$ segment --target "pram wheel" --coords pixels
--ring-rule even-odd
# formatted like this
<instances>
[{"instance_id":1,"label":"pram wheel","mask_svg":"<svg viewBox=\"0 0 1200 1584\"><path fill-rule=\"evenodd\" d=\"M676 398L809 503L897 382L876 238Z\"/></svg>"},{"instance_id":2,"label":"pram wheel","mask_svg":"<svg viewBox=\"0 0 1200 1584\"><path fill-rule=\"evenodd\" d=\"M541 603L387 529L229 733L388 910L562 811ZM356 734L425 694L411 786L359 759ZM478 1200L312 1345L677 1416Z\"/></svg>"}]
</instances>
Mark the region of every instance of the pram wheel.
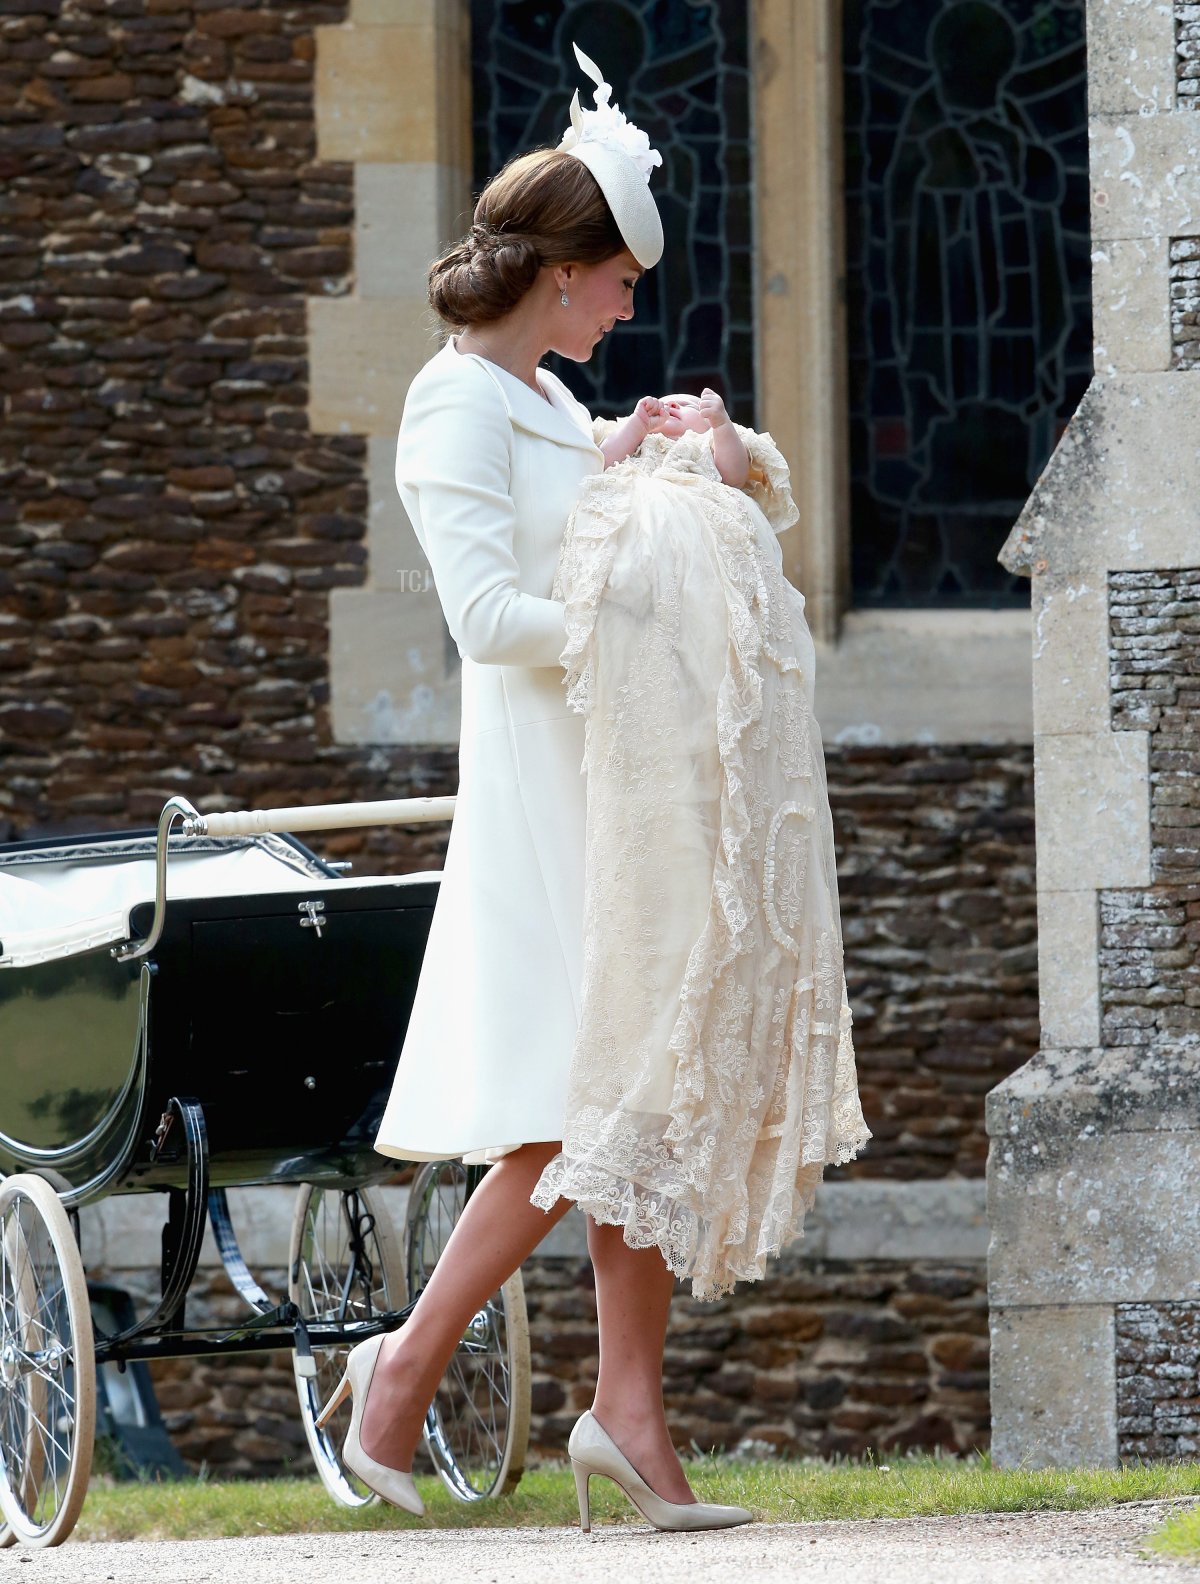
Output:
<instances>
[{"instance_id":1,"label":"pram wheel","mask_svg":"<svg viewBox=\"0 0 1200 1584\"><path fill-rule=\"evenodd\" d=\"M32 1547L50 1547L64 1540L74 1526L85 1497L91 1469L95 1423L96 1385L93 1330L82 1263L69 1218L52 1186L35 1174L19 1173L0 1181L0 1508L6 1526L2 1544L17 1539Z\"/></svg>"},{"instance_id":2,"label":"pram wheel","mask_svg":"<svg viewBox=\"0 0 1200 1584\"><path fill-rule=\"evenodd\" d=\"M343 1192L306 1185L300 1189L294 1215L289 1258L289 1296L307 1320L354 1322L405 1306L405 1276L399 1247L381 1198L367 1189ZM316 1429L316 1417L339 1381L350 1345L315 1350L316 1375L306 1375L299 1355L292 1356L302 1421L318 1472L329 1493L347 1507L363 1506L378 1500L342 1465L341 1446L349 1424L350 1402L343 1405L323 1429Z\"/></svg>"},{"instance_id":3,"label":"pram wheel","mask_svg":"<svg viewBox=\"0 0 1200 1584\"><path fill-rule=\"evenodd\" d=\"M441 1382L426 1419L425 1445L440 1476L456 1498L470 1502L514 1490L523 1472L529 1432L530 1390L529 1334L522 1276L518 1269L471 1320ZM409 1293L416 1297L427 1282L466 1204L470 1168L456 1160L421 1164L411 1185L405 1235L405 1255Z\"/></svg>"}]
</instances>

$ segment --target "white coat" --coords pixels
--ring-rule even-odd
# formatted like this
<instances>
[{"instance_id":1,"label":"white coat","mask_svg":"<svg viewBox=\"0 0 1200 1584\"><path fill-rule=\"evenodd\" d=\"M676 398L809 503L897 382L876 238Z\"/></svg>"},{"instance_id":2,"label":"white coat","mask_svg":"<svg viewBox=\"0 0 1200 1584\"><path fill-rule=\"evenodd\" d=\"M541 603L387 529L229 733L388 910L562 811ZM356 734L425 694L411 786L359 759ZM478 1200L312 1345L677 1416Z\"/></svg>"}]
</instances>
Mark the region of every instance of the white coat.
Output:
<instances>
[{"instance_id":1,"label":"white coat","mask_svg":"<svg viewBox=\"0 0 1200 1584\"><path fill-rule=\"evenodd\" d=\"M583 719L567 707L560 655L566 645L564 605L549 598L564 530L583 478L603 468L589 413L552 373L538 369L545 400L512 374L476 355L458 353L453 336L414 378L406 398L397 446L396 485L430 567L450 632L463 659L459 794L438 899L398 1070L375 1146L383 1154L414 1160L471 1155L561 1137L569 1069L581 1006L585 799Z\"/></svg>"}]
</instances>

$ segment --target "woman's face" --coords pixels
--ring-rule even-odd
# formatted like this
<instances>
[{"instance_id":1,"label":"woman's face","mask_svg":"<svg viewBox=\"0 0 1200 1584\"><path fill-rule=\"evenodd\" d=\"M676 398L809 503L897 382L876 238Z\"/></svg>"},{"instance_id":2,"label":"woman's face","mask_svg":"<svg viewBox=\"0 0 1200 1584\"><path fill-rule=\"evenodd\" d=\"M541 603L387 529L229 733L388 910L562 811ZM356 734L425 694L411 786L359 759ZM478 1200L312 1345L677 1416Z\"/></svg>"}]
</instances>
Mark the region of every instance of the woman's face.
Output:
<instances>
[{"instance_id":1,"label":"woman's face","mask_svg":"<svg viewBox=\"0 0 1200 1584\"><path fill-rule=\"evenodd\" d=\"M611 330L617 321L631 319L634 313L633 302L634 287L644 271L627 250L615 257L595 265L571 264L560 266L556 273L561 276L569 304L563 308L557 292L551 305L552 350L581 363L589 358L604 334Z\"/></svg>"}]
</instances>

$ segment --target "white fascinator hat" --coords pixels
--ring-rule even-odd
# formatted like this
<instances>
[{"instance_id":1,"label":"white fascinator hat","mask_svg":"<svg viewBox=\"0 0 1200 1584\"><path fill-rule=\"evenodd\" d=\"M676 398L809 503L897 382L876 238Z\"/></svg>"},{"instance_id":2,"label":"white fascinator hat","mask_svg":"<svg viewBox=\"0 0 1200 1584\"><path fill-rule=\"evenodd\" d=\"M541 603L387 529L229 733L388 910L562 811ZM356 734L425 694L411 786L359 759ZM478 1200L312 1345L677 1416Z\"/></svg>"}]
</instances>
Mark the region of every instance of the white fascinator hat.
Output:
<instances>
[{"instance_id":1,"label":"white fascinator hat","mask_svg":"<svg viewBox=\"0 0 1200 1584\"><path fill-rule=\"evenodd\" d=\"M622 237L631 254L645 269L654 266L662 256L664 243L661 219L648 186L651 170L662 163L662 155L650 146L648 135L630 122L611 100L612 89L596 64L577 47L572 45L580 67L595 84L595 110L581 109L577 89L570 105L570 124L557 147L579 159L592 173L600 187Z\"/></svg>"}]
</instances>

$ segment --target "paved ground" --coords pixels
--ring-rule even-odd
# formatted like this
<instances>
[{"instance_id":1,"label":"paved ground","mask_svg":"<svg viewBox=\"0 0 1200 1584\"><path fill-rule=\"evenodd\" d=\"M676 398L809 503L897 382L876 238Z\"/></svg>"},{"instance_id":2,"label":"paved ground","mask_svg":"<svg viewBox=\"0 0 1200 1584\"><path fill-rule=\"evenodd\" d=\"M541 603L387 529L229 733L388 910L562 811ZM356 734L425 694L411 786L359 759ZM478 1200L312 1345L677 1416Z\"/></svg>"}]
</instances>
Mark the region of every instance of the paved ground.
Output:
<instances>
[{"instance_id":1,"label":"paved ground","mask_svg":"<svg viewBox=\"0 0 1200 1584\"><path fill-rule=\"evenodd\" d=\"M248 1538L210 1542L71 1544L54 1551L26 1552L15 1548L0 1552L0 1582L64 1584L373 1584L673 1584L980 1584L1124 1584L1199 1578L1195 1567L1142 1560L1136 1554L1137 1542L1183 1502L1142 1502L1098 1511L756 1526L706 1535L666 1535L640 1529L599 1527L590 1538L563 1528Z\"/></svg>"}]
</instances>

